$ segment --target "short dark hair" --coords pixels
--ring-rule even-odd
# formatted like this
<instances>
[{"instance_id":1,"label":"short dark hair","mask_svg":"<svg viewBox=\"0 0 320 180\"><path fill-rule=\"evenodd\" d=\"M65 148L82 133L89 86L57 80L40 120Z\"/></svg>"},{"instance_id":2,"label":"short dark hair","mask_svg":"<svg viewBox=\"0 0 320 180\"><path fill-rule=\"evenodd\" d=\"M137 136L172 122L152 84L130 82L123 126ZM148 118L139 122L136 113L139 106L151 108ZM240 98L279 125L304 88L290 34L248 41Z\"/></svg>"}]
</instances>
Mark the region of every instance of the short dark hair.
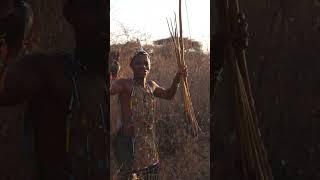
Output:
<instances>
[{"instance_id":1,"label":"short dark hair","mask_svg":"<svg viewBox=\"0 0 320 180\"><path fill-rule=\"evenodd\" d=\"M149 52L144 51L146 50L141 49L137 51L131 59L130 64L130 68L132 65L132 64L138 55L145 55L149 60L150 56L148 53Z\"/></svg>"},{"instance_id":2,"label":"short dark hair","mask_svg":"<svg viewBox=\"0 0 320 180\"><path fill-rule=\"evenodd\" d=\"M21 0L16 0L15 3L15 8L13 12L9 15L6 17L0 19L0 28L1 34L5 34L5 40L7 44L9 50L9 54L11 54L11 55L16 53L21 49L23 41L30 31L32 26L33 20L33 14L31 6L25 2Z\"/></svg>"},{"instance_id":3,"label":"short dark hair","mask_svg":"<svg viewBox=\"0 0 320 180\"><path fill-rule=\"evenodd\" d=\"M78 14L87 13L89 12L89 14L94 14L95 17L92 18L98 17L103 21L101 22L103 26L101 26L105 32L107 29L106 25L108 17L108 12L109 10L107 5L108 1L106 0L66 0L66 2L64 5L63 10L63 14L67 21L74 27L79 22L78 20L80 19L76 19Z\"/></svg>"}]
</instances>

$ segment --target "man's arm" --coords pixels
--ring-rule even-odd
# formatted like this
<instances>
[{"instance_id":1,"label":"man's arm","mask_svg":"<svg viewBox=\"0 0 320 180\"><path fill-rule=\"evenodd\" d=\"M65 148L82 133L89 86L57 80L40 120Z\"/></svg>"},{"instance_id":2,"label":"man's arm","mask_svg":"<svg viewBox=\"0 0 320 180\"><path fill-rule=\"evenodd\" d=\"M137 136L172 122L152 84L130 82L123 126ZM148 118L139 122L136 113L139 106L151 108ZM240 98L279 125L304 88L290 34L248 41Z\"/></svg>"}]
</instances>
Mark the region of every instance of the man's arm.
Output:
<instances>
[{"instance_id":1,"label":"man's arm","mask_svg":"<svg viewBox=\"0 0 320 180\"><path fill-rule=\"evenodd\" d=\"M4 68L0 76L0 106L6 106L19 104L34 97L40 90L42 86L42 80L41 80L44 75L39 73L39 65L35 62L40 58L34 55L32 56L27 56L15 63L11 64Z\"/></svg>"},{"instance_id":2,"label":"man's arm","mask_svg":"<svg viewBox=\"0 0 320 180\"><path fill-rule=\"evenodd\" d=\"M172 98L175 96L177 89L179 86L181 79L182 76L186 76L187 72L186 68L184 68L183 71L179 71L176 75L172 83L170 88L166 89L165 89L162 87L161 87L154 82L152 81L154 88L155 89L153 93L154 93L154 96L160 98L168 100L174 99Z\"/></svg>"},{"instance_id":3,"label":"man's arm","mask_svg":"<svg viewBox=\"0 0 320 180\"><path fill-rule=\"evenodd\" d=\"M122 93L125 89L125 79L120 79L118 80L114 80L112 81L109 89L110 95L116 95Z\"/></svg>"}]
</instances>

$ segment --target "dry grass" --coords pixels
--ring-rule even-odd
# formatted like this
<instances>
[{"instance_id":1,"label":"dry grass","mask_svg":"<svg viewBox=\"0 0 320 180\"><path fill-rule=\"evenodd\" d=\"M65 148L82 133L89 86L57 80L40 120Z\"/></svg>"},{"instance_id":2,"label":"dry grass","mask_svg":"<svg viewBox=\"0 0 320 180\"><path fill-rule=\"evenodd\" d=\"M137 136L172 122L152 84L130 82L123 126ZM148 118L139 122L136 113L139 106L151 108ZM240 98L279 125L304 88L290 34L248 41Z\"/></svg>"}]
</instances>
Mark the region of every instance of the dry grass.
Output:
<instances>
[{"instance_id":1,"label":"dry grass","mask_svg":"<svg viewBox=\"0 0 320 180\"><path fill-rule=\"evenodd\" d=\"M183 100L181 95L181 91L177 91L176 97L172 101L160 100L157 101L157 124L156 128L157 134L157 142L160 153L161 171L161 175L162 179L210 179L210 172L209 167L210 163L209 144L210 146L209 129L209 100L210 86L209 82L210 78L209 60L209 56L201 52L186 52L185 59L189 74L188 78L189 82L190 92L197 120L204 133L205 134L195 139L191 134L191 129L189 129L184 118L184 113ZM149 79L153 80L165 88L169 87L178 68L176 62L173 44L168 44L161 46L145 45L144 49L151 53L151 59L152 65ZM139 45L135 42L129 42L125 44L112 45L111 50L120 52L121 73L121 77L131 77L132 73L128 65L130 58L135 50ZM110 171L114 172L116 168L114 162ZM111 102L111 105L115 105L115 102Z\"/></svg>"}]
</instances>

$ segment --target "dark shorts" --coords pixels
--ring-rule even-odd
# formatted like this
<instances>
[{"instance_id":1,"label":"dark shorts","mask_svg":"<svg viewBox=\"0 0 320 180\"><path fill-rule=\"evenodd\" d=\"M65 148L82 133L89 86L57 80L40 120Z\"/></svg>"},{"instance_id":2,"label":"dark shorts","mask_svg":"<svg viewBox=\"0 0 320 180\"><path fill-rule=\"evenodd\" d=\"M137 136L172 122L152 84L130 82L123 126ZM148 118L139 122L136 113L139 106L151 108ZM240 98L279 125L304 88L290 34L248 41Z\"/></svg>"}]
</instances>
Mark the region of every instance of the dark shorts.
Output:
<instances>
[{"instance_id":1,"label":"dark shorts","mask_svg":"<svg viewBox=\"0 0 320 180\"><path fill-rule=\"evenodd\" d=\"M124 135L120 132L114 137L114 138L112 142L114 147L114 153L119 166L120 166L120 169L119 170L121 173L130 172L132 171L132 167L134 158L134 139L135 138Z\"/></svg>"},{"instance_id":2,"label":"dark shorts","mask_svg":"<svg viewBox=\"0 0 320 180\"><path fill-rule=\"evenodd\" d=\"M159 173L160 167L159 163L157 163L152 165L137 171L133 171L129 173L123 174L119 174L117 178L120 180L132 180L135 174L138 179L141 180L159 180Z\"/></svg>"},{"instance_id":3,"label":"dark shorts","mask_svg":"<svg viewBox=\"0 0 320 180\"><path fill-rule=\"evenodd\" d=\"M159 163L154 164L140 170L133 170L132 167L134 159L134 138L130 136L125 135L124 131L121 129L113 139L112 141L114 148L114 153L119 166L121 166L120 167L117 179L122 180L132 180L133 176L134 172L140 180L158 180L159 178Z\"/></svg>"}]
</instances>

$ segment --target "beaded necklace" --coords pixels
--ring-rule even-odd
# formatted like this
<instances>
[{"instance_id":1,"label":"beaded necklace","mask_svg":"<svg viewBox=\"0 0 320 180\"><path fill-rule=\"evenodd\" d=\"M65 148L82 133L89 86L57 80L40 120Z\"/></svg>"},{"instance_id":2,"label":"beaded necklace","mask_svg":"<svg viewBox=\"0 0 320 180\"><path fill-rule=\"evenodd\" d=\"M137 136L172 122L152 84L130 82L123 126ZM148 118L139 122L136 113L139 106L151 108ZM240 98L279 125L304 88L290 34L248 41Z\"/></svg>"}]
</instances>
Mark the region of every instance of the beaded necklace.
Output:
<instances>
[{"instance_id":1,"label":"beaded necklace","mask_svg":"<svg viewBox=\"0 0 320 180\"><path fill-rule=\"evenodd\" d=\"M152 92L151 87L146 83L145 88L133 81L133 87L131 96L131 100L130 104L132 116L131 122L134 128L134 168L138 169L143 168L149 165L158 161L158 153L156 148L155 139L154 122L155 124L155 103L154 96Z\"/></svg>"},{"instance_id":2,"label":"beaded necklace","mask_svg":"<svg viewBox=\"0 0 320 180\"><path fill-rule=\"evenodd\" d=\"M144 124L145 127L151 129L153 125L155 118L154 116L155 112L155 103L154 96L150 87L146 82L145 88L133 81L133 87L132 91L131 98L130 106L132 114L132 120L130 121L137 121ZM138 130L142 129L139 126L137 130ZM143 122L139 121L143 119ZM138 133L137 131L135 134Z\"/></svg>"}]
</instances>

